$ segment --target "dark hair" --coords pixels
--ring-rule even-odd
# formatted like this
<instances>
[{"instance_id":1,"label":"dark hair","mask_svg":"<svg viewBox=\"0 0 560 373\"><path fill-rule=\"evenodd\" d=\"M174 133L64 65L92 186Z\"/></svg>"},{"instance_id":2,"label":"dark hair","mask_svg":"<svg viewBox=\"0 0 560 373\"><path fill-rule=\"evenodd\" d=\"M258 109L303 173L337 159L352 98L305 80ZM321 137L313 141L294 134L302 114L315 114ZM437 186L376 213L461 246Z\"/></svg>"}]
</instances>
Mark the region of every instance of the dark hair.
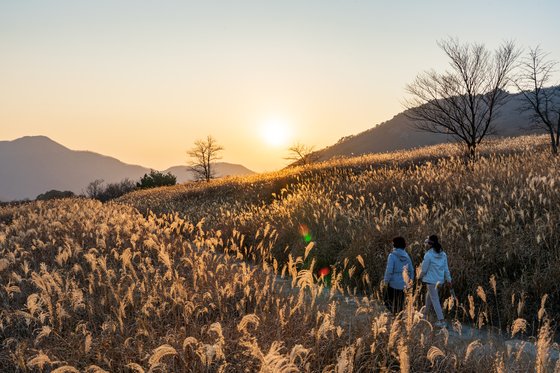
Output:
<instances>
[{"instance_id":1,"label":"dark hair","mask_svg":"<svg viewBox=\"0 0 560 373\"><path fill-rule=\"evenodd\" d=\"M429 242L436 252L436 253L440 253L442 251L442 247L440 243L437 235L430 235L428 238L428 242Z\"/></svg>"},{"instance_id":2,"label":"dark hair","mask_svg":"<svg viewBox=\"0 0 560 373\"><path fill-rule=\"evenodd\" d=\"M404 249L406 247L406 243L404 238L400 236L393 238L393 247L396 248L400 248Z\"/></svg>"}]
</instances>

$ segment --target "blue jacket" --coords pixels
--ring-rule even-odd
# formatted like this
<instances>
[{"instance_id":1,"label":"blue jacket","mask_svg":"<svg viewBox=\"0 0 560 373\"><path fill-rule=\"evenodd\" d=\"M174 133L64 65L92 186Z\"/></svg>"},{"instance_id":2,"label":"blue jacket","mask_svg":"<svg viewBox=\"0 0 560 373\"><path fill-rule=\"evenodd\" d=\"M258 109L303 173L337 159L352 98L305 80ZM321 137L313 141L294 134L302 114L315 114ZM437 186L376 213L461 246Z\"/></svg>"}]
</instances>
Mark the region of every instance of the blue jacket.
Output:
<instances>
[{"instance_id":1,"label":"blue jacket","mask_svg":"<svg viewBox=\"0 0 560 373\"><path fill-rule=\"evenodd\" d=\"M392 288L401 290L405 288L405 283L403 277L403 269L406 265L409 277L412 281L414 278L414 267L410 258L407 252L403 249L399 248L395 248L389 255L388 258L387 265L384 277L384 281Z\"/></svg>"},{"instance_id":2,"label":"blue jacket","mask_svg":"<svg viewBox=\"0 0 560 373\"><path fill-rule=\"evenodd\" d=\"M442 284L445 282L451 282L451 278L446 254L442 251L438 253L432 248L425 253L423 262L422 263L422 271L420 276L423 282L430 284Z\"/></svg>"}]
</instances>

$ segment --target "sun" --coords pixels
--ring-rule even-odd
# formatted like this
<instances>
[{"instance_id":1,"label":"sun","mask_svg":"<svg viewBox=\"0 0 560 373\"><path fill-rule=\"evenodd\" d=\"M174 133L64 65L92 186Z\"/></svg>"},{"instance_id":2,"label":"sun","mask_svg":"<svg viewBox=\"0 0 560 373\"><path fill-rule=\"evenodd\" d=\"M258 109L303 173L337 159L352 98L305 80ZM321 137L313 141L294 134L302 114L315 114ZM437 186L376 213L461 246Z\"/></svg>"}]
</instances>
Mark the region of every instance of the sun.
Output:
<instances>
[{"instance_id":1,"label":"sun","mask_svg":"<svg viewBox=\"0 0 560 373\"><path fill-rule=\"evenodd\" d=\"M287 146L291 138L292 133L292 129L290 123L284 119L278 118L269 118L262 123L260 130L262 139L267 145L275 147L282 147Z\"/></svg>"}]
</instances>

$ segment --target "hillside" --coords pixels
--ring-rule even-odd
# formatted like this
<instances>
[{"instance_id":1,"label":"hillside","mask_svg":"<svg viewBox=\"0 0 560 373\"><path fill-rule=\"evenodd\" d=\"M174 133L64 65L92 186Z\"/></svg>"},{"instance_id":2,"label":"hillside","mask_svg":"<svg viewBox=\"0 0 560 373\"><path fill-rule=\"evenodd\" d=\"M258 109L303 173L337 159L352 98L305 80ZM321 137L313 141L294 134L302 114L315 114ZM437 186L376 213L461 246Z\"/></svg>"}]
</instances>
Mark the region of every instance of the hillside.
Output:
<instances>
[{"instance_id":1,"label":"hillside","mask_svg":"<svg viewBox=\"0 0 560 373\"><path fill-rule=\"evenodd\" d=\"M0 320L5 341L0 347L0 368L5 371L189 371L228 372L253 371L324 372L376 371L554 371L558 358L553 321L560 315L558 282L560 254L559 159L549 155L545 136L499 140L482 146L483 157L468 168L454 146L440 145L409 151L350 158L274 173L222 179L135 192L107 204L79 198L0 207L0 281ZM385 311L379 286L393 235L404 235L415 265L423 258L422 239L431 232L440 234L449 262L458 299L443 298L448 330L435 329L430 318L421 319L422 287L417 286L407 295L408 309L396 317ZM318 278L317 268L329 265L333 273L328 278Z\"/></svg>"},{"instance_id":2,"label":"hillside","mask_svg":"<svg viewBox=\"0 0 560 373\"><path fill-rule=\"evenodd\" d=\"M467 170L459 149L451 145L437 145L415 150L342 159L268 174L218 180L209 184L203 183L135 192L120 199L144 212L152 211L157 214L176 213L195 224L204 221L202 226L213 231L220 231L225 242L236 245L247 256L286 263L290 256L302 255L307 242L301 237L309 235L317 248L311 252L318 266L339 266L347 259L358 265L355 258L360 254L368 271L356 271L360 276L367 275L374 285L380 281L389 240L396 235L403 235L410 241L415 263L421 261L422 249L420 241L432 232L441 233L449 250L457 291L464 296L475 291L473 284L485 284L492 273L502 281L501 318L512 321L514 316L510 304L512 292L524 289L528 308L534 311L543 293L559 295L558 290L540 282L537 289L527 278L543 274L547 277L557 270L551 267L537 269L528 256L538 251L543 258L559 255L560 238L556 228L560 223L560 215L556 208L559 195L554 187L558 181L558 159L550 156L546 136L528 137L511 138L487 143L480 149L484 157L472 170ZM265 231L274 233L264 244L259 237ZM508 259L499 253L510 252ZM362 283L359 276L354 284Z\"/></svg>"},{"instance_id":3,"label":"hillside","mask_svg":"<svg viewBox=\"0 0 560 373\"><path fill-rule=\"evenodd\" d=\"M391 119L361 133L342 138L336 144L317 151L320 160L327 160L335 157L359 155L363 154L396 151L443 143L451 141L449 136L419 131L414 126L412 121L406 117L404 112L396 115ZM501 115L497 119L495 123L495 135L501 137L510 137L543 132L533 128L528 114L518 112L522 102L521 94L510 94L509 100L500 110Z\"/></svg>"},{"instance_id":4,"label":"hillside","mask_svg":"<svg viewBox=\"0 0 560 373\"><path fill-rule=\"evenodd\" d=\"M0 201L8 201L26 199L34 199L40 194L52 189L64 191L68 190L78 194L83 193L89 183L97 179L102 179L107 183L118 182L126 178L136 181L151 170L143 166L125 164L117 159L88 151L77 151L69 149L44 136L29 136L10 141L0 141ZM226 163L217 163L216 168L218 176L235 175L244 175L254 173L242 166ZM194 179L186 171L186 166L176 166L167 170L177 176L178 183Z\"/></svg>"}]
</instances>

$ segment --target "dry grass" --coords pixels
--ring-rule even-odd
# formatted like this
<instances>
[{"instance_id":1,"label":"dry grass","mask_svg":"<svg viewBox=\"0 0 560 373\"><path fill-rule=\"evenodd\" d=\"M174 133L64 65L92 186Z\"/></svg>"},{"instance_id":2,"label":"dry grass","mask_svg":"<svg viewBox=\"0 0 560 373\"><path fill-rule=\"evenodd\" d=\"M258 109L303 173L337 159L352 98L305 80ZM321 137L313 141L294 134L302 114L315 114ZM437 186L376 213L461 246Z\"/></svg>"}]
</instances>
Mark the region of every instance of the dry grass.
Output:
<instances>
[{"instance_id":1,"label":"dry grass","mask_svg":"<svg viewBox=\"0 0 560 373\"><path fill-rule=\"evenodd\" d=\"M554 365L548 355L554 339L551 321L558 315L558 294L559 224L558 161L537 148L546 141L530 137L493 145L513 153L486 157L467 171L451 146L346 160L245 179L232 179L136 193L121 200L137 207L74 199L0 208L0 371L70 371L315 372L417 371L553 371ZM445 303L449 318L506 327L517 335L534 325L536 356L506 349L494 338L457 343L444 331L434 331L430 323L419 318L419 293L410 294L406 311L395 319L380 311L375 294L389 248L387 240L397 233L409 238L416 265L421 255L417 240L434 231L441 234L462 304ZM322 264L335 266L330 288L323 288L314 271ZM353 298L351 308L343 300L353 284L373 295ZM436 161L434 157L443 152L449 157Z\"/></svg>"},{"instance_id":2,"label":"dry grass","mask_svg":"<svg viewBox=\"0 0 560 373\"><path fill-rule=\"evenodd\" d=\"M303 230L314 243L307 265L313 257L317 266L334 265L342 271L346 285L368 288L367 282L377 284L381 279L392 236L402 235L408 240L414 263L418 265L424 253L420 243L427 234L438 233L449 256L456 290L465 303L468 295L485 294L472 299L476 306L485 309L482 314L473 315L473 321L504 328L519 317L535 320L541 297L545 294L556 300L560 295L555 279L560 278L560 266L550 265L560 260L560 192L559 159L550 156L545 137L528 136L487 143L480 151L486 156L471 168L465 168L460 149L452 145L441 145L409 151L336 160L326 163L247 178L218 180L209 184L189 184L128 195L122 201L133 205L143 212L176 213L193 222L203 221L207 230L221 233L228 250L239 251L245 258L275 260L281 266L288 261L288 255L303 256L308 243L302 237ZM550 312L560 316L560 302L549 301ZM365 267L358 261L357 256L365 262ZM460 318L472 318L467 313Z\"/></svg>"}]
</instances>

